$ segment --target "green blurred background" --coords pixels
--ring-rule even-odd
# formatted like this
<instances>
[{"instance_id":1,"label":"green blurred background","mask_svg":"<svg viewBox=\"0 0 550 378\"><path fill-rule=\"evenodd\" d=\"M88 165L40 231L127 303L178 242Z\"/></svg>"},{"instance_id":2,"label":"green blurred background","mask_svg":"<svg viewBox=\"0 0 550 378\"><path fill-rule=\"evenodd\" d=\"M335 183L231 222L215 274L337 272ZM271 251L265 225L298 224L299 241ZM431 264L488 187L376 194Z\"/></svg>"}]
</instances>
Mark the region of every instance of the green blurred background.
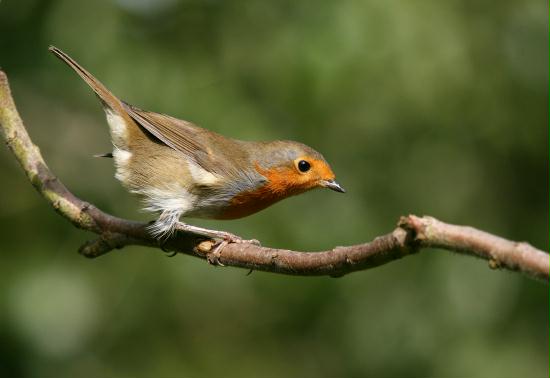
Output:
<instances>
[{"instance_id":1,"label":"green blurred background","mask_svg":"<svg viewBox=\"0 0 550 378\"><path fill-rule=\"evenodd\" d=\"M548 249L548 2L529 0L310 1L120 0L115 1L35 0L0 1L0 66L8 73L19 111L50 167L75 194L120 217L149 220L152 216L138 211L139 203L114 180L111 160L90 157L110 150L107 128L99 103L82 81L46 50L50 43L64 49L125 100L143 108L183 118L226 135L249 140L294 139L317 148L330 161L347 195L318 190L280 203L254 216L230 222L192 221L261 240L264 245L301 250L315 250L366 241L391 230L402 213L429 214L448 222L471 225L516 240L526 240L542 249ZM340 279L291 277L212 266L186 255L169 258L154 250L129 247L92 261L77 255L78 245L90 237L54 213L33 189L6 147L0 149L0 375L4 377L365 377L548 377L548 287L517 274L490 271L485 262L434 250Z\"/></svg>"}]
</instances>

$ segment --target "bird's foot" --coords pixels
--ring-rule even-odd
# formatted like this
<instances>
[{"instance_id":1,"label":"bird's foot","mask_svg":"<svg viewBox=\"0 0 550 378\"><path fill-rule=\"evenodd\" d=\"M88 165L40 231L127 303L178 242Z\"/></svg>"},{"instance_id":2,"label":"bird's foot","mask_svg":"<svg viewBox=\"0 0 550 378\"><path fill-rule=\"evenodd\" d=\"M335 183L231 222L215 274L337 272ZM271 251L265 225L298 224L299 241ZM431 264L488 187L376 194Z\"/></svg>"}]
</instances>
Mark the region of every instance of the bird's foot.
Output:
<instances>
[{"instance_id":1,"label":"bird's foot","mask_svg":"<svg viewBox=\"0 0 550 378\"><path fill-rule=\"evenodd\" d=\"M229 243L229 242L225 240L221 240L217 245L216 244L213 251L207 255L207 262L212 265L217 266L225 266L220 260L222 251Z\"/></svg>"},{"instance_id":2,"label":"bird's foot","mask_svg":"<svg viewBox=\"0 0 550 378\"><path fill-rule=\"evenodd\" d=\"M221 254L223 250L228 244L235 243L250 243L259 246L260 242L255 239L247 240L231 233L225 231L213 230L186 224L178 221L174 228L175 230L194 233L208 238L220 240L217 244L215 244L214 250L207 255L207 260L211 265L224 266L220 261Z\"/></svg>"},{"instance_id":3,"label":"bird's foot","mask_svg":"<svg viewBox=\"0 0 550 378\"><path fill-rule=\"evenodd\" d=\"M238 244L243 243L247 243L259 246L261 245L259 241L256 239L244 239L236 235L230 233L224 232L223 240L228 242L227 243L227 244L236 243Z\"/></svg>"},{"instance_id":4,"label":"bird's foot","mask_svg":"<svg viewBox=\"0 0 550 378\"><path fill-rule=\"evenodd\" d=\"M207 257L207 261L211 264L217 266L225 266L220 260L222 251L228 244L235 243L249 243L255 245L260 246L260 242L255 239L246 240L236 235L226 232L220 231L216 231L224 234L219 234L223 239L217 244L216 244L214 249Z\"/></svg>"}]
</instances>

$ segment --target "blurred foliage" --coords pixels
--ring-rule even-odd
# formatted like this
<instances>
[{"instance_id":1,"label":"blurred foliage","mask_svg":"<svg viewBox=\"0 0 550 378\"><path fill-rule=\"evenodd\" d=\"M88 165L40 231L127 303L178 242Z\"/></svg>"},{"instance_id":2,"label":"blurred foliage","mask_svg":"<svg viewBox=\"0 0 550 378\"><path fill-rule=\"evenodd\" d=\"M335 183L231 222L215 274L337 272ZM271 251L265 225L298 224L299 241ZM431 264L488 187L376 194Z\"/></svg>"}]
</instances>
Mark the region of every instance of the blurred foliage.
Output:
<instances>
[{"instance_id":1,"label":"blurred foliage","mask_svg":"<svg viewBox=\"0 0 550 378\"><path fill-rule=\"evenodd\" d=\"M250 140L297 139L323 152L349 193L342 195L320 190L287 200L249 218L230 222L192 221L259 239L266 245L302 250L316 250L365 241L391 230L402 213L428 214L449 222L475 226L515 240L527 240L539 248L548 249L548 3L540 1L486 0L305 1L127 0L110 1L38 0L0 1L0 65L8 73L19 110L51 168L75 194L118 216L151 220L114 179L110 160L91 159L92 154L110 151L110 142L99 102L77 76L47 52L49 43L66 50L119 96L140 107L187 119L226 135ZM432 250L379 268L338 279L289 277L209 266L203 261L184 256L169 258L149 250L131 247L90 262L74 252L87 236L56 215L35 192L6 148L0 149L1 194L0 199L0 375L7 377L170 377L183 376L338 377L548 377L548 287L516 274L490 271L484 262Z\"/></svg>"}]
</instances>

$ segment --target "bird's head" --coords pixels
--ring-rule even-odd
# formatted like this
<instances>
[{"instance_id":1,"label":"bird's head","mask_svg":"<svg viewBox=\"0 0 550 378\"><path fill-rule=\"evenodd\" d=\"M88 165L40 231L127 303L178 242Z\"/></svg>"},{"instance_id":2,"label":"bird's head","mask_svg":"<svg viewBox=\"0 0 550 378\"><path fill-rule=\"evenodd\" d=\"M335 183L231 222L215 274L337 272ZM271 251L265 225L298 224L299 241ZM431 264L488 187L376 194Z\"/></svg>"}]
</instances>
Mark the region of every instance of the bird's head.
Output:
<instances>
[{"instance_id":1,"label":"bird's head","mask_svg":"<svg viewBox=\"0 0 550 378\"><path fill-rule=\"evenodd\" d=\"M321 187L344 193L345 191L335 180L335 175L330 166L321 154L310 147L300 143L291 141L278 141L267 143L264 147L262 157L258 162L255 169L267 179L269 188L274 192L286 193L288 195L298 194L311 189Z\"/></svg>"}]
</instances>

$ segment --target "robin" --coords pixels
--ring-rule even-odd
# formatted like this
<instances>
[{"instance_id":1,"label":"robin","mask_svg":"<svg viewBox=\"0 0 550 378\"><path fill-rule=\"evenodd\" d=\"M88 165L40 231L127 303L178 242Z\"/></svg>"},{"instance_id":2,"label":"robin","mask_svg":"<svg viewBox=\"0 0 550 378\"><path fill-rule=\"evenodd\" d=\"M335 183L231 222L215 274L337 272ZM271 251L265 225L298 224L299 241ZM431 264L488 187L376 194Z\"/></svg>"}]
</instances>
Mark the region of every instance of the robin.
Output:
<instances>
[{"instance_id":1,"label":"robin","mask_svg":"<svg viewBox=\"0 0 550 378\"><path fill-rule=\"evenodd\" d=\"M113 158L116 169L115 177L131 192L141 196L145 204L145 210L160 213L158 219L149 226L150 232L157 238L167 237L178 229L221 240L218 251L228 243L245 241L230 233L193 226L179 221L181 216L214 219L236 219L253 214L285 198L305 192L311 189L321 187L344 193L344 189L335 181L335 175L329 165L320 153L301 143L290 141L255 142L232 139L197 126L190 122L174 118L167 115L142 110L119 99L74 60L58 48L51 46L49 50L69 66L91 87L102 103L110 129L113 146L113 152L101 156Z\"/></svg>"}]
</instances>

